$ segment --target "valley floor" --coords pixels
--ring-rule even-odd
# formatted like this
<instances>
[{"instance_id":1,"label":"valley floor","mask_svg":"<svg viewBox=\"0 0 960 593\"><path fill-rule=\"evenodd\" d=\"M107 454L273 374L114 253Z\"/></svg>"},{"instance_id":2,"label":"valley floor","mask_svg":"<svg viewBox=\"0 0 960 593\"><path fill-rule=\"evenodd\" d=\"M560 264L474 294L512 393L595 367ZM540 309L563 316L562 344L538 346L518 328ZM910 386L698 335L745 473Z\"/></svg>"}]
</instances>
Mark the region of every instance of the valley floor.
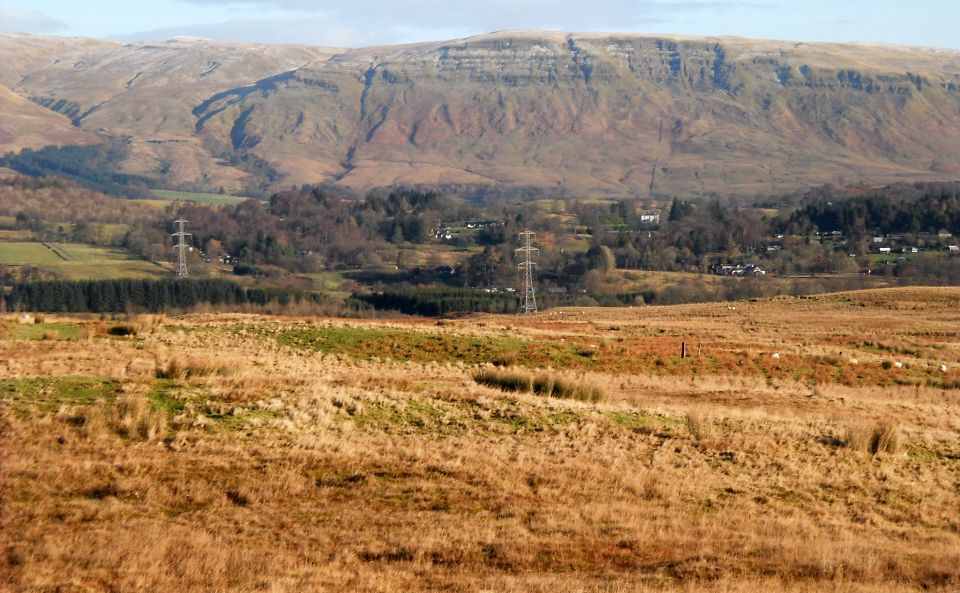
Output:
<instances>
[{"instance_id":1,"label":"valley floor","mask_svg":"<svg viewBox=\"0 0 960 593\"><path fill-rule=\"evenodd\" d=\"M746 302L654 308L549 310L533 316L479 316L453 321L278 318L248 315L141 316L119 321L48 316L38 324L7 316L0 328L0 582L13 591L619 591L956 591L960 578L960 289L911 288ZM598 403L503 391L475 383L475 374L495 362L503 374L534 375L590 386L604 394Z\"/></svg>"}]
</instances>

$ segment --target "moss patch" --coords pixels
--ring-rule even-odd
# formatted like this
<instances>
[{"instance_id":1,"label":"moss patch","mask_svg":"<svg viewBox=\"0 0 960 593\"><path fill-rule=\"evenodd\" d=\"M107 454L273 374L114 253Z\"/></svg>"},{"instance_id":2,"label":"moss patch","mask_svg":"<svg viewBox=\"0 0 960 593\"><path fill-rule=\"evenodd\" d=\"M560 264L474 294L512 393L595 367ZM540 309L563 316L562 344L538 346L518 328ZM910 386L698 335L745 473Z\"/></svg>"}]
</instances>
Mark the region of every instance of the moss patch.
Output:
<instances>
[{"instance_id":1,"label":"moss patch","mask_svg":"<svg viewBox=\"0 0 960 593\"><path fill-rule=\"evenodd\" d=\"M48 412L54 411L64 404L81 405L90 405L101 399L111 400L116 399L119 387L116 382L108 378L79 376L61 376L57 377L32 377L0 380L0 399L11 403L16 411L22 414L32 409Z\"/></svg>"},{"instance_id":2,"label":"moss patch","mask_svg":"<svg viewBox=\"0 0 960 593\"><path fill-rule=\"evenodd\" d=\"M76 338L82 333L82 326L63 323L34 323L32 324L17 324L13 326L10 337L15 340L32 340L55 339L59 340Z\"/></svg>"}]
</instances>

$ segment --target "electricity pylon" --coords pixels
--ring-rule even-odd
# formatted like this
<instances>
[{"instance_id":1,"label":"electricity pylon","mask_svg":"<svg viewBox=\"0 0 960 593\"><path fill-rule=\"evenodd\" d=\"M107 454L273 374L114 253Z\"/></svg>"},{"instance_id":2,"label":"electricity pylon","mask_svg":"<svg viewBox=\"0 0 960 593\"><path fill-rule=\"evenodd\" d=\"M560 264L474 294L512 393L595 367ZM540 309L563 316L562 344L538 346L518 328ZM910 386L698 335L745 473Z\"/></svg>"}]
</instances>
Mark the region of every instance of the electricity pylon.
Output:
<instances>
[{"instance_id":1,"label":"electricity pylon","mask_svg":"<svg viewBox=\"0 0 960 593\"><path fill-rule=\"evenodd\" d=\"M531 240L536 234L531 231L524 231L519 234L524 243L524 246L516 250L517 255L523 253L523 261L518 264L518 268L524 270L524 292L523 313L537 313L536 293L533 278L533 270L537 264L531 260L534 254L539 254L539 249L535 248L531 246Z\"/></svg>"},{"instance_id":2,"label":"electricity pylon","mask_svg":"<svg viewBox=\"0 0 960 593\"><path fill-rule=\"evenodd\" d=\"M172 234L173 237L177 237L178 241L174 248L178 253L177 279L186 278L188 274L186 256L186 251L188 247L185 239L193 234L184 232L184 226L188 221L181 218L173 222L178 226L178 231Z\"/></svg>"}]
</instances>

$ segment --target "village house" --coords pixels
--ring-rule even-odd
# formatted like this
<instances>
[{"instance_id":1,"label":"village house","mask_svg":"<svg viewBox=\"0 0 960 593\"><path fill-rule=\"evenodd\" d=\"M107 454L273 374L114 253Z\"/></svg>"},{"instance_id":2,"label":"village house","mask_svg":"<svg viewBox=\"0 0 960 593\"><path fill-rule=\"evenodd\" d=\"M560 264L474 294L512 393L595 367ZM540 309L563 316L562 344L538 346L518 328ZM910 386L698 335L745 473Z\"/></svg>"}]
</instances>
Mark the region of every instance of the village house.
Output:
<instances>
[{"instance_id":1,"label":"village house","mask_svg":"<svg viewBox=\"0 0 960 593\"><path fill-rule=\"evenodd\" d=\"M754 264L718 264L711 269L715 275L741 277L761 276L766 274L765 270Z\"/></svg>"}]
</instances>

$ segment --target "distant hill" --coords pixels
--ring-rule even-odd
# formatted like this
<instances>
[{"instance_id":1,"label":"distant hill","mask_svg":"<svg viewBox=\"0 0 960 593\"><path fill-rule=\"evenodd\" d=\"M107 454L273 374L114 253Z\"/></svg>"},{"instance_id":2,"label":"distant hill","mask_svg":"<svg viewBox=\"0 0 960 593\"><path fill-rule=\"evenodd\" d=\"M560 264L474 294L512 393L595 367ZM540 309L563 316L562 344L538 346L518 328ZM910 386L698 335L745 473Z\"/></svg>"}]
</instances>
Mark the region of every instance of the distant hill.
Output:
<instances>
[{"instance_id":1,"label":"distant hill","mask_svg":"<svg viewBox=\"0 0 960 593\"><path fill-rule=\"evenodd\" d=\"M72 125L68 117L50 111L14 93L6 87L0 86L0 155L13 151L19 151L25 148L40 148L47 145L72 145L97 143L98 139L95 135Z\"/></svg>"},{"instance_id":2,"label":"distant hill","mask_svg":"<svg viewBox=\"0 0 960 593\"><path fill-rule=\"evenodd\" d=\"M617 195L668 195L749 194L818 184L960 179L960 52L934 49L615 34L565 34L549 32L505 32L455 41L347 50L293 46L268 46L178 38L154 43L120 43L11 34L0 35L0 125L0 151L43 144L86 144L101 136L128 137L129 152L122 171L159 178L165 187L185 185L238 192L250 187L333 181L360 190L394 184L508 184Z\"/></svg>"}]
</instances>

